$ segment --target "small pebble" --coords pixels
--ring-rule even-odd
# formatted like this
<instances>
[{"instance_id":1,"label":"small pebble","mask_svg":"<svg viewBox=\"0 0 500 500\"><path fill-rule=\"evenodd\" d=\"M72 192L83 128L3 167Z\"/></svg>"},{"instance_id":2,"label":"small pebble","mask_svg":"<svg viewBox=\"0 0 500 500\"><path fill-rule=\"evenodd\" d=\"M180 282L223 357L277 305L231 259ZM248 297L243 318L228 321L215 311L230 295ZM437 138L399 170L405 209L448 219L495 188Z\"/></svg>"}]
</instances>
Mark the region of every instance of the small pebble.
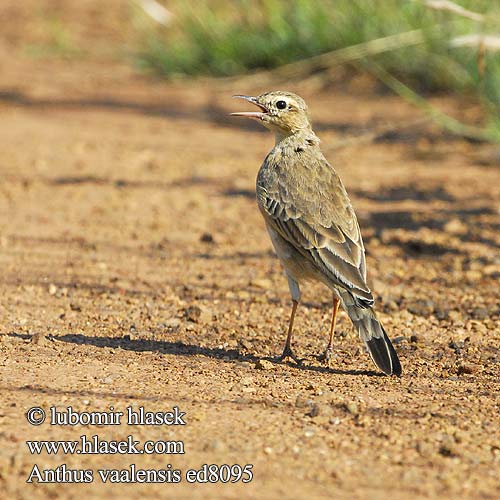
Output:
<instances>
[{"instance_id":1,"label":"small pebble","mask_svg":"<svg viewBox=\"0 0 500 500\"><path fill-rule=\"evenodd\" d=\"M275 367L273 363L267 360L263 359L259 359L255 364L255 368L257 369L264 370L273 370Z\"/></svg>"},{"instance_id":2,"label":"small pebble","mask_svg":"<svg viewBox=\"0 0 500 500\"><path fill-rule=\"evenodd\" d=\"M214 240L213 235L207 232L205 233L203 233L200 237L200 241L204 243L214 243Z\"/></svg>"},{"instance_id":3,"label":"small pebble","mask_svg":"<svg viewBox=\"0 0 500 500\"><path fill-rule=\"evenodd\" d=\"M240 347L249 351L252 349L252 343L247 340L243 338L238 340L238 343Z\"/></svg>"},{"instance_id":4,"label":"small pebble","mask_svg":"<svg viewBox=\"0 0 500 500\"><path fill-rule=\"evenodd\" d=\"M475 308L472 312L472 316L475 318L479 320L484 320L489 318L489 313L488 309L484 308Z\"/></svg>"},{"instance_id":5,"label":"small pebble","mask_svg":"<svg viewBox=\"0 0 500 500\"><path fill-rule=\"evenodd\" d=\"M311 399L307 399L302 396L298 395L295 402L295 407L298 408L304 408L309 406L312 405L313 401Z\"/></svg>"},{"instance_id":6,"label":"small pebble","mask_svg":"<svg viewBox=\"0 0 500 500\"><path fill-rule=\"evenodd\" d=\"M314 403L311 407L310 411L306 415L313 418L316 417L320 414L320 408L318 404Z\"/></svg>"},{"instance_id":7,"label":"small pebble","mask_svg":"<svg viewBox=\"0 0 500 500\"><path fill-rule=\"evenodd\" d=\"M478 364L468 363L463 363L458 367L457 372L458 375L467 374L473 374L478 372L482 370L482 366Z\"/></svg>"},{"instance_id":8,"label":"small pebble","mask_svg":"<svg viewBox=\"0 0 500 500\"><path fill-rule=\"evenodd\" d=\"M440 454L446 457L455 457L460 455L459 451L454 439L448 435L444 435L439 450Z\"/></svg>"},{"instance_id":9,"label":"small pebble","mask_svg":"<svg viewBox=\"0 0 500 500\"><path fill-rule=\"evenodd\" d=\"M172 318L167 320L161 325L165 328L172 331L177 331L179 328L181 323L179 319L177 318Z\"/></svg>"},{"instance_id":10,"label":"small pebble","mask_svg":"<svg viewBox=\"0 0 500 500\"><path fill-rule=\"evenodd\" d=\"M36 345L42 345L46 343L47 341L47 339L44 334L40 332L37 332L33 334L30 340L30 342Z\"/></svg>"},{"instance_id":11,"label":"small pebble","mask_svg":"<svg viewBox=\"0 0 500 500\"><path fill-rule=\"evenodd\" d=\"M215 439L205 444L203 448L204 451L213 452L221 452L226 451L227 447L226 446L222 441Z\"/></svg>"},{"instance_id":12,"label":"small pebble","mask_svg":"<svg viewBox=\"0 0 500 500\"><path fill-rule=\"evenodd\" d=\"M345 408L349 413L353 415L357 415L359 413L359 409L357 404L354 402L349 402L345 404Z\"/></svg>"},{"instance_id":13,"label":"small pebble","mask_svg":"<svg viewBox=\"0 0 500 500\"><path fill-rule=\"evenodd\" d=\"M408 304L407 308L409 312L415 315L426 317L430 316L434 310L434 303L429 300L418 300L409 304Z\"/></svg>"},{"instance_id":14,"label":"small pebble","mask_svg":"<svg viewBox=\"0 0 500 500\"><path fill-rule=\"evenodd\" d=\"M262 279L255 279L250 282L250 285L261 289L268 289L272 288L272 282L270 279L264 278L260 278Z\"/></svg>"},{"instance_id":15,"label":"small pebble","mask_svg":"<svg viewBox=\"0 0 500 500\"><path fill-rule=\"evenodd\" d=\"M398 345L404 342L407 342L408 339L404 336L399 336L397 337L396 337L392 340L393 344Z\"/></svg>"},{"instance_id":16,"label":"small pebble","mask_svg":"<svg viewBox=\"0 0 500 500\"><path fill-rule=\"evenodd\" d=\"M196 306L189 306L184 310L184 314L185 318L189 321L195 322L199 322L198 321L201 315L201 311L200 307Z\"/></svg>"}]
</instances>

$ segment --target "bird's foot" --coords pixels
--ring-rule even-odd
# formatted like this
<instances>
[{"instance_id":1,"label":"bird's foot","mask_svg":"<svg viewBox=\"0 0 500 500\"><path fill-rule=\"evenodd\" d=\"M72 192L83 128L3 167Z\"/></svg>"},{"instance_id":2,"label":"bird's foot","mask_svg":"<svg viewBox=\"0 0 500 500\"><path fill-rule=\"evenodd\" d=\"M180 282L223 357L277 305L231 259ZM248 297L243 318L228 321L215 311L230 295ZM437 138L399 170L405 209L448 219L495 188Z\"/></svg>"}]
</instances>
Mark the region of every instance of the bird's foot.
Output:
<instances>
[{"instance_id":1,"label":"bird's foot","mask_svg":"<svg viewBox=\"0 0 500 500\"><path fill-rule=\"evenodd\" d=\"M279 357L275 358L277 362L288 362L292 360L298 365L301 365L303 360L297 357L292 351L290 346L286 345L284 349L282 354Z\"/></svg>"},{"instance_id":2,"label":"bird's foot","mask_svg":"<svg viewBox=\"0 0 500 500\"><path fill-rule=\"evenodd\" d=\"M327 365L329 365L331 358L332 360L333 354L333 348L329 345L322 354L317 356L318 361L319 361Z\"/></svg>"}]
</instances>

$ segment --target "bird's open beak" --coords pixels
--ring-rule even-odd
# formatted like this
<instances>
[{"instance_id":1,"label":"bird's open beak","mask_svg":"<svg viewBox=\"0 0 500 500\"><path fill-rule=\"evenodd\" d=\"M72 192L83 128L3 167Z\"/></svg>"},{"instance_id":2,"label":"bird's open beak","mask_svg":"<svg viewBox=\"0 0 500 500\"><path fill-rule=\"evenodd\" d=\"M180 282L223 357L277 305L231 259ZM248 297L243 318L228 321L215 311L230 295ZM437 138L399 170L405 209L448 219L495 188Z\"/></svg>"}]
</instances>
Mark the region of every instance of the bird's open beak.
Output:
<instances>
[{"instance_id":1,"label":"bird's open beak","mask_svg":"<svg viewBox=\"0 0 500 500\"><path fill-rule=\"evenodd\" d=\"M264 115L268 113L268 111L266 107L262 105L258 102L256 97L247 96L243 95L234 95L233 98L239 98L244 99L259 107L262 110L259 112L237 112L231 113L231 116L240 116L257 119L261 119L262 121Z\"/></svg>"}]
</instances>

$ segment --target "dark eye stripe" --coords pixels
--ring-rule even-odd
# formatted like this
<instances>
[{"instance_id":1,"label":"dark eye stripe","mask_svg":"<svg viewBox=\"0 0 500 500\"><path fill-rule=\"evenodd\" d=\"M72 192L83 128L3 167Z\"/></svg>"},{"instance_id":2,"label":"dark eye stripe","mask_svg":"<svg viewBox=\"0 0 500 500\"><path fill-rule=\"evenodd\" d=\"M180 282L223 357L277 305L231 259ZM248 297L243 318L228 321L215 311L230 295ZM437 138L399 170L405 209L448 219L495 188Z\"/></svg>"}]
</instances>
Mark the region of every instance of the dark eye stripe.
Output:
<instances>
[{"instance_id":1,"label":"dark eye stripe","mask_svg":"<svg viewBox=\"0 0 500 500\"><path fill-rule=\"evenodd\" d=\"M278 100L280 101L277 101L276 106L278 109L285 109L287 106L286 102L282 100Z\"/></svg>"}]
</instances>

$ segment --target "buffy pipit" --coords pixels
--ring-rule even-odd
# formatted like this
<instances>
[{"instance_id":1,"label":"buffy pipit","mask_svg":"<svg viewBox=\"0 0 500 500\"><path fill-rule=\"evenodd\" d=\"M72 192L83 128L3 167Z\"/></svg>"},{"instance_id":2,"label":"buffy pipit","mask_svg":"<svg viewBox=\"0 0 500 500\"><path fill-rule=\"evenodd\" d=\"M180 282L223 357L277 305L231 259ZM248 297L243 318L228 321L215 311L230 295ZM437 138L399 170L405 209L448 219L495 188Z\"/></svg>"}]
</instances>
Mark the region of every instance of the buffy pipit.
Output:
<instances>
[{"instance_id":1,"label":"buffy pipit","mask_svg":"<svg viewBox=\"0 0 500 500\"><path fill-rule=\"evenodd\" d=\"M285 269L292 298L292 308L285 348L279 360L291 358L299 362L291 348L294 317L301 297L300 285L305 281L314 280L322 282L333 292L333 310L328 344L325 352L319 359L329 361L332 354L332 346L338 308L342 304L376 366L386 374L400 376L401 367L396 351L373 310L374 298L366 282L365 251L357 219L345 189L338 175L322 154L319 145L320 141L311 128L306 104L302 98L289 92L275 91L252 97L239 95L234 97L245 99L258 107L260 111L231 113L235 115L256 119L275 134L275 145L264 161L259 171L256 184L257 200L275 250Z\"/></svg>"}]
</instances>

